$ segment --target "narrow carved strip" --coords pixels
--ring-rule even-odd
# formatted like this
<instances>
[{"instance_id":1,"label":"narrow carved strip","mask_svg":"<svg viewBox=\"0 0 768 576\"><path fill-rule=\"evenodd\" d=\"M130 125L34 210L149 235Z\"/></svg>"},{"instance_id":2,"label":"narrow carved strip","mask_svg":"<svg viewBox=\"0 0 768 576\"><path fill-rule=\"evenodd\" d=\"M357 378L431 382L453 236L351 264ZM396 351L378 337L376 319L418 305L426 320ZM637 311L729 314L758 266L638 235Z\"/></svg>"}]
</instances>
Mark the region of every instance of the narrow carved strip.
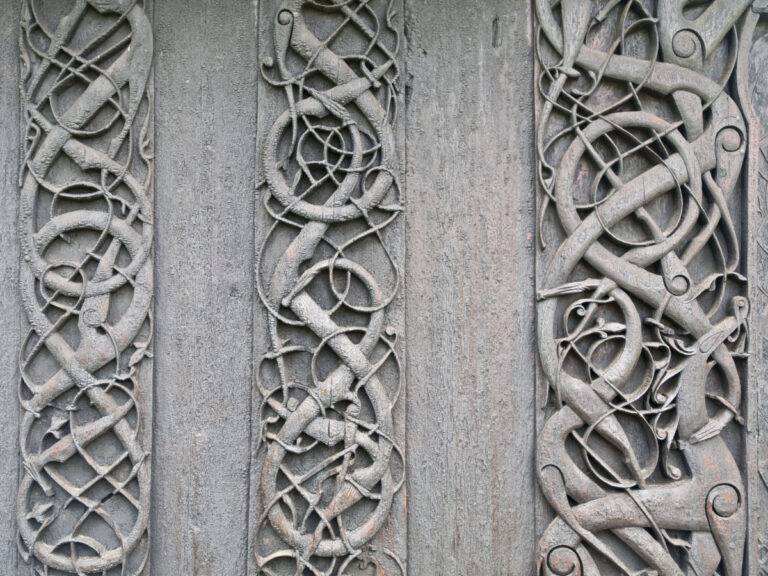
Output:
<instances>
[{"instance_id":1,"label":"narrow carved strip","mask_svg":"<svg viewBox=\"0 0 768 576\"><path fill-rule=\"evenodd\" d=\"M149 541L151 396L152 220L153 137L151 76L153 52L152 31L144 0L23 0L20 39L22 73L23 161L20 177L21 294L29 332L21 350L19 399L21 404L20 447L23 466L17 509L20 553L36 575L86 574L133 576L147 573Z\"/></svg>"},{"instance_id":2,"label":"narrow carved strip","mask_svg":"<svg viewBox=\"0 0 768 576\"><path fill-rule=\"evenodd\" d=\"M257 268L259 293L268 315L269 346L257 366L263 459L258 488L262 512L255 525L255 555L258 574L352 574L364 566L375 567L383 574L398 576L406 572L396 553L378 539L403 482L403 452L399 444L393 414L403 380L398 357L400 322L391 312L400 282L398 250L391 248L390 232L402 209L396 131L400 79L398 15L391 0L287 0L263 12L274 37L274 53L262 58L262 80L283 97L278 119L266 126L261 153L263 209L270 215L271 227L265 234Z\"/></svg>"},{"instance_id":3,"label":"narrow carved strip","mask_svg":"<svg viewBox=\"0 0 768 576\"><path fill-rule=\"evenodd\" d=\"M758 7L749 0L667 0L645 1L535 0L539 103L537 125L539 197L538 351L549 395L538 443L536 468L541 489L556 516L538 540L538 574L552 575L647 574L714 576L743 576L748 504L742 410L749 391L744 379L749 307L742 247L748 185L743 162L749 147L756 146L746 122L750 98L749 47L739 40L752 37Z\"/></svg>"},{"instance_id":4,"label":"narrow carved strip","mask_svg":"<svg viewBox=\"0 0 768 576\"><path fill-rule=\"evenodd\" d=\"M768 275L764 274L768 267L768 74L768 19L763 17L756 25L752 37L741 40L752 43L748 61L743 64L749 66L748 90L750 97L751 108L749 112L750 136L757 145L750 148L750 166L749 181L753 188L753 195L750 199L750 205L757 208L749 211L749 225L748 246L752 275L750 279L750 299L755 310L765 310L768 306ZM752 359L749 374L758 389L756 407L758 419L755 448L758 468L757 489L759 493L752 497L752 503L760 512L751 524L758 538L757 571L758 576L768 576L768 464L768 396L761 385L768 375L768 338L752 338L750 348ZM764 334L768 329L768 316L761 314L753 318L753 333ZM763 13L768 7L768 2L763 2ZM749 17L758 18L753 12Z\"/></svg>"}]
</instances>

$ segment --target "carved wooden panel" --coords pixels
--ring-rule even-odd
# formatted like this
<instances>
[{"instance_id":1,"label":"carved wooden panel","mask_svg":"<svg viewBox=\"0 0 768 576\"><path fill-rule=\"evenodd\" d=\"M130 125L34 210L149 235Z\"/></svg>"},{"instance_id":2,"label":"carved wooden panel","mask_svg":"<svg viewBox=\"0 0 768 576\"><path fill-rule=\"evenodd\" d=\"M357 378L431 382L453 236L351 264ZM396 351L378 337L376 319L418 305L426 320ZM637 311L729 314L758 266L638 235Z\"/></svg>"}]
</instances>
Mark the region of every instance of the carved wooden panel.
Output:
<instances>
[{"instance_id":1,"label":"carved wooden panel","mask_svg":"<svg viewBox=\"0 0 768 576\"><path fill-rule=\"evenodd\" d=\"M766 110L755 69L749 59L761 4L745 0L684 1L678 0L639 1L535 0L538 104L537 135L539 202L537 342L545 395L540 398L542 419L535 460L539 484L555 518L541 528L537 560L539 574L695 574L699 576L756 574L758 512L756 382L748 377L750 295L748 259L755 248L745 240L754 220L749 213L764 209L757 197L758 162L763 162L757 120Z\"/></svg>"},{"instance_id":2,"label":"carved wooden panel","mask_svg":"<svg viewBox=\"0 0 768 576\"><path fill-rule=\"evenodd\" d=\"M129 576L209 574L367 576L417 574L768 576L768 282L768 78L768 21L765 0L409 0L165 0L153 7L151 0L0 0L0 308L3 314L0 461L0 573L22 576ZM411 529L406 535L406 486Z\"/></svg>"},{"instance_id":3,"label":"carved wooden panel","mask_svg":"<svg viewBox=\"0 0 768 576\"><path fill-rule=\"evenodd\" d=\"M360 1L291 0L263 4L261 19L273 42L260 42L262 90L271 95L259 102L261 184L259 189L264 228L257 231L257 288L263 308L258 311L260 323L266 311L266 340L254 369L257 391L255 421L261 444L253 482L259 505L252 522L256 574L276 575L311 574L370 574L405 575L402 522L404 468L402 407L403 397L401 286L402 233L401 140L398 129L402 92L400 3L393 0Z\"/></svg>"},{"instance_id":4,"label":"carved wooden panel","mask_svg":"<svg viewBox=\"0 0 768 576\"><path fill-rule=\"evenodd\" d=\"M23 163L20 176L19 238L23 259L20 276L23 310L30 330L21 347L19 384L21 473L17 509L20 554L35 575L89 574L135 576L148 573L152 381L151 377L153 194L152 30L144 0L78 0L71 2L23 0L20 34Z\"/></svg>"}]
</instances>

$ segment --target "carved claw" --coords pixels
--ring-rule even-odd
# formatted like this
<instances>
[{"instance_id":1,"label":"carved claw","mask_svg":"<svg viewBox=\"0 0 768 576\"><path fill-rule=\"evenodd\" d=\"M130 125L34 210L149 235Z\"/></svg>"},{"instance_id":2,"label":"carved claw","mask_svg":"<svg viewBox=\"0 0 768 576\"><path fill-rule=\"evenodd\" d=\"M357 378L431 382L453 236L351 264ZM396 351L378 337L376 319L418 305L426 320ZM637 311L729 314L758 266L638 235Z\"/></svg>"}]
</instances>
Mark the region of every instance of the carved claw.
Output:
<instances>
[{"instance_id":1,"label":"carved claw","mask_svg":"<svg viewBox=\"0 0 768 576\"><path fill-rule=\"evenodd\" d=\"M727 423L717 419L710 419L708 423L690 436L687 441L689 445L699 443L719 435Z\"/></svg>"},{"instance_id":2,"label":"carved claw","mask_svg":"<svg viewBox=\"0 0 768 576\"><path fill-rule=\"evenodd\" d=\"M47 479L44 474L41 474L41 470L32 463L30 462L24 462L23 466L26 472L40 487L47 497L53 497L55 494L52 484Z\"/></svg>"}]
</instances>

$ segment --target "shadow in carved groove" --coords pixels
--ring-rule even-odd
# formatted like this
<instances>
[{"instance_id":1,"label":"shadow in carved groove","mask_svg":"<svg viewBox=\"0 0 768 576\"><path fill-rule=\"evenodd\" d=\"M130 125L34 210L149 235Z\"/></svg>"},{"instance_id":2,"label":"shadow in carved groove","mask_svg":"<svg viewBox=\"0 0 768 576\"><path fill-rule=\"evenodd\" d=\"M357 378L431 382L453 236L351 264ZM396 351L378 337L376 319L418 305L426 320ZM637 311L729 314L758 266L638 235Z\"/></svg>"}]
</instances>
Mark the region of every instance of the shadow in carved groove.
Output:
<instances>
[{"instance_id":1,"label":"shadow in carved groove","mask_svg":"<svg viewBox=\"0 0 768 576\"><path fill-rule=\"evenodd\" d=\"M392 1L287 0L270 17L274 18L274 52L262 61L263 81L284 94L284 110L266 131L261 152L263 205L273 222L261 248L258 265L258 290L268 314L270 348L259 362L257 387L261 396L261 432L264 454L258 490L263 513L256 523L255 548L258 574L405 574L404 566L393 550L371 543L386 523L396 494L403 484L403 452L396 439L393 409L401 388L398 331L388 312L401 282L396 253L388 247L388 228L402 211L395 132L400 75L397 59L401 40L395 23L399 17Z\"/></svg>"},{"instance_id":2,"label":"shadow in carved groove","mask_svg":"<svg viewBox=\"0 0 768 576\"><path fill-rule=\"evenodd\" d=\"M748 302L742 257L742 219L748 201L743 165L748 146L749 73L750 39L759 17L750 0L683 1L677 0L639 1L536 0L539 105L537 142L540 210L538 345L542 371L550 389L546 421L539 435L537 454L538 483L556 515L539 540L538 573L559 575L640 574L739 576L743 575L747 517L741 409L748 391L745 381Z\"/></svg>"},{"instance_id":3,"label":"shadow in carved groove","mask_svg":"<svg viewBox=\"0 0 768 576\"><path fill-rule=\"evenodd\" d=\"M153 51L152 32L144 2L135 0L24 0L22 11L20 42L22 72L23 162L20 178L21 201L19 231L23 259L20 278L24 312L30 328L20 356L20 450L24 470L18 496L19 550L36 575L77 575L136 576L148 572L150 486L151 338L152 266L152 116L151 75Z\"/></svg>"}]
</instances>

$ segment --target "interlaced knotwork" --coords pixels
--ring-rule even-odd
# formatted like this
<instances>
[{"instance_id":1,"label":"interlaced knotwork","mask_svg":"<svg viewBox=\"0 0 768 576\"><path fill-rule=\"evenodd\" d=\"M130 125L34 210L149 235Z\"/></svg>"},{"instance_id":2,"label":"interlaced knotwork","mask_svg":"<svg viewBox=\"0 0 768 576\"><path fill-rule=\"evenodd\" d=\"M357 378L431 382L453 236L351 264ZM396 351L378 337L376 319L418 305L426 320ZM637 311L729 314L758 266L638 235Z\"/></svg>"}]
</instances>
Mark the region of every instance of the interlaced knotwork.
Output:
<instances>
[{"instance_id":1,"label":"interlaced knotwork","mask_svg":"<svg viewBox=\"0 0 768 576\"><path fill-rule=\"evenodd\" d=\"M268 129L262 144L263 205L273 222L261 247L257 269L259 294L268 314L270 348L259 362L257 383L262 407L260 418L264 452L259 491L263 514L257 521L255 551L260 574L350 575L355 570L400 576L406 570L392 551L371 542L386 524L393 501L403 482L404 465L392 412L400 391L401 375L397 321L389 317L390 304L397 298L400 279L397 251L388 247L389 229L402 210L395 131L400 75L397 59L400 38L394 23L397 14L392 0L285 0L274 15L274 55L262 60L263 81L285 94L285 109Z\"/></svg>"},{"instance_id":2,"label":"interlaced knotwork","mask_svg":"<svg viewBox=\"0 0 768 576\"><path fill-rule=\"evenodd\" d=\"M23 257L20 279L23 308L30 328L20 354L20 446L23 470L18 497L19 550L36 575L88 574L134 576L144 573L148 556L150 489L147 420L151 404L150 359L152 282L152 107L150 85L153 50L151 26L142 0L76 0L71 3L37 0L24 0L21 25L23 132L23 163L20 176L20 243Z\"/></svg>"},{"instance_id":3,"label":"interlaced knotwork","mask_svg":"<svg viewBox=\"0 0 768 576\"><path fill-rule=\"evenodd\" d=\"M604 0L536 0L539 106L537 126L538 177L541 194L539 225L541 249L537 317L539 358L550 392L548 415L537 444L537 470L540 485L556 516L539 540L538 573L593 576L601 574L700 576L742 576L747 515L739 442L747 336L748 303L740 253L742 212L746 195L742 165L749 143L744 116L749 48L739 40L751 36L757 17L749 0Z\"/></svg>"}]
</instances>

